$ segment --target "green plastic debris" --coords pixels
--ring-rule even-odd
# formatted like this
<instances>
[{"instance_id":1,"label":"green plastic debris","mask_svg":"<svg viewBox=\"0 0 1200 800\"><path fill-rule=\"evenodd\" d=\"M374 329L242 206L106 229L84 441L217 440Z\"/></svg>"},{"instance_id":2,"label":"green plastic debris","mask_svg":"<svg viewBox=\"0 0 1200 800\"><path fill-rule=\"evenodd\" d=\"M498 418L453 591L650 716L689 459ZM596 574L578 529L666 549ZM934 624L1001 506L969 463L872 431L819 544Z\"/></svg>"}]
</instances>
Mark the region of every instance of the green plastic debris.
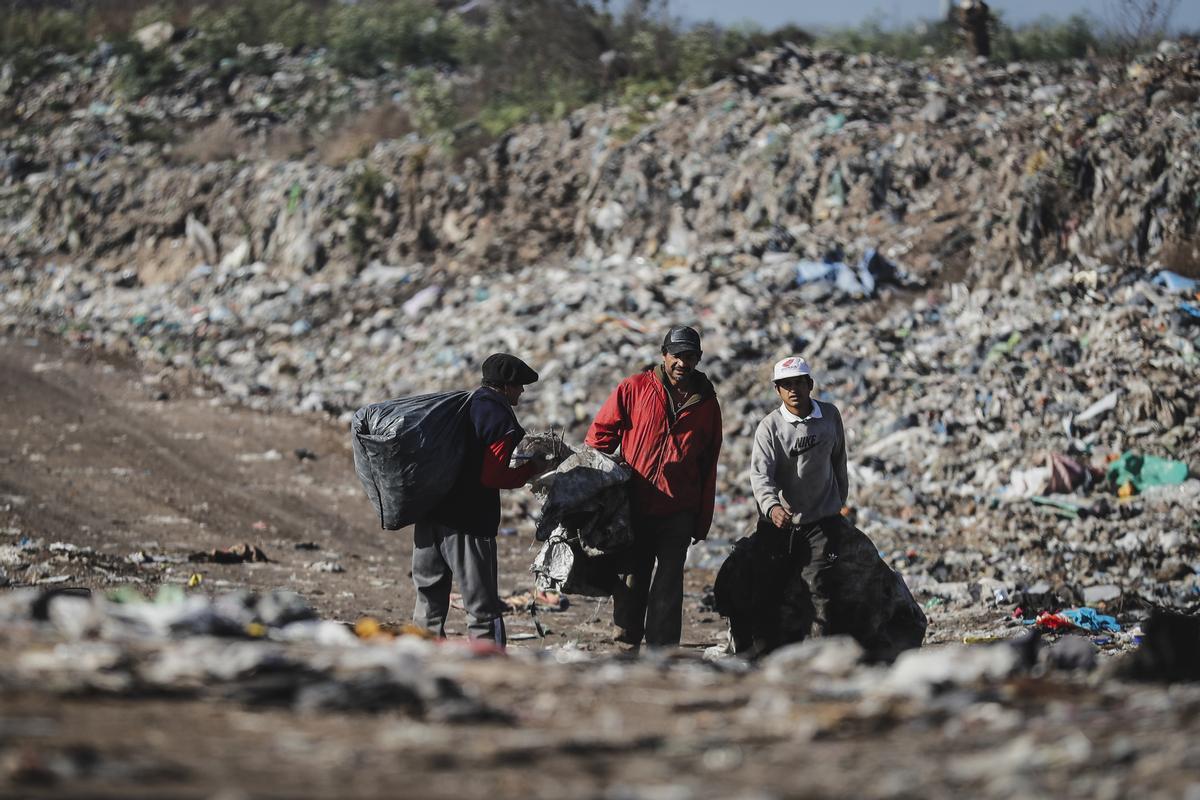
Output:
<instances>
[{"instance_id":1,"label":"green plastic debris","mask_svg":"<svg viewBox=\"0 0 1200 800\"><path fill-rule=\"evenodd\" d=\"M141 603L147 600L136 588L129 586L121 586L107 592L107 598L110 602L122 604Z\"/></svg>"},{"instance_id":2,"label":"green plastic debris","mask_svg":"<svg viewBox=\"0 0 1200 800\"><path fill-rule=\"evenodd\" d=\"M1086 510L1085 507L1072 503L1047 497L1036 496L1029 499L1035 504L1047 507L1059 516L1071 519L1079 519L1081 511Z\"/></svg>"},{"instance_id":3,"label":"green plastic debris","mask_svg":"<svg viewBox=\"0 0 1200 800\"><path fill-rule=\"evenodd\" d=\"M1184 462L1165 459L1154 456L1145 456L1132 452L1126 452L1108 466L1106 472L1106 479L1115 492L1128 483L1139 494L1149 487L1180 484L1187 480L1189 473L1188 465Z\"/></svg>"},{"instance_id":4,"label":"green plastic debris","mask_svg":"<svg viewBox=\"0 0 1200 800\"><path fill-rule=\"evenodd\" d=\"M290 188L288 193L287 210L289 214L295 213L300 204L303 194L303 190L299 182L294 182Z\"/></svg>"},{"instance_id":5,"label":"green plastic debris","mask_svg":"<svg viewBox=\"0 0 1200 800\"><path fill-rule=\"evenodd\" d=\"M153 602L162 605L167 605L180 603L184 601L186 596L183 587L175 584L163 584L158 587Z\"/></svg>"},{"instance_id":6,"label":"green plastic debris","mask_svg":"<svg viewBox=\"0 0 1200 800\"><path fill-rule=\"evenodd\" d=\"M844 207L846 199L846 190L843 178L840 169L836 169L832 174L829 182L826 200L826 204L833 207Z\"/></svg>"},{"instance_id":7,"label":"green plastic debris","mask_svg":"<svg viewBox=\"0 0 1200 800\"><path fill-rule=\"evenodd\" d=\"M994 344L987 355L987 361L993 361L1011 353L1014 348L1020 343L1022 337L1020 332L1014 331L1005 341Z\"/></svg>"}]
</instances>

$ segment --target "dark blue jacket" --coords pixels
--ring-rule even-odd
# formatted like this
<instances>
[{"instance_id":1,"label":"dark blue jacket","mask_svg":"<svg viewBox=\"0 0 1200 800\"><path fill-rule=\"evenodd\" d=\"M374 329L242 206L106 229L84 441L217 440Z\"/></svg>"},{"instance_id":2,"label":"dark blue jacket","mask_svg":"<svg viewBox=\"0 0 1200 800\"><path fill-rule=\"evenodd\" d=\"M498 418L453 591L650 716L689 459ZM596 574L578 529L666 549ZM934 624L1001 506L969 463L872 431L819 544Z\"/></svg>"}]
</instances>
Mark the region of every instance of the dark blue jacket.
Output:
<instances>
[{"instance_id":1,"label":"dark blue jacket","mask_svg":"<svg viewBox=\"0 0 1200 800\"><path fill-rule=\"evenodd\" d=\"M514 446L526 433L518 422L512 408L502 394L487 387L480 387L471 395L469 411L470 423L468 444L459 476L451 492L438 505L429 516L431 520L469 535L491 538L496 537L500 519L499 489L484 486L481 480L485 449L511 436Z\"/></svg>"}]
</instances>

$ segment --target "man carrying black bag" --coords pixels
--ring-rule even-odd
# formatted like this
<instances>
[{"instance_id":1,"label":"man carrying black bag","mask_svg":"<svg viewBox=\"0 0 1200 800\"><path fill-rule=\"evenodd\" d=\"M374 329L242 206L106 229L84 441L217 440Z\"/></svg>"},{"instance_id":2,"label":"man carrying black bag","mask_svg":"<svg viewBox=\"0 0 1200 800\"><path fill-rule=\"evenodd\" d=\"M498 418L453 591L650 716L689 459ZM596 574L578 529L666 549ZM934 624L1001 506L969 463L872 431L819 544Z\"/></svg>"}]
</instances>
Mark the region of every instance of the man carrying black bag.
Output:
<instances>
[{"instance_id":1,"label":"man carrying black bag","mask_svg":"<svg viewBox=\"0 0 1200 800\"><path fill-rule=\"evenodd\" d=\"M760 515L754 534L738 541L718 573L714 588L717 611L729 618L734 651L754 659L781 646L815 636L849 634L860 644L868 659L890 661L903 650L921 646L928 621L901 578L881 558L873 542L840 514L849 494L845 434L839 410L833 404L812 399L812 371L804 359L794 355L775 364L772 379L782 405L762 420L756 431L751 463L751 484Z\"/></svg>"},{"instance_id":2,"label":"man carrying black bag","mask_svg":"<svg viewBox=\"0 0 1200 800\"><path fill-rule=\"evenodd\" d=\"M799 626L808 630L771 630L771 626L755 631L754 647L758 651L772 649L784 641L828 634L831 569L837 556L836 533L838 526L827 521L835 521L848 497L846 442L840 413L833 404L812 400L813 381L808 363L796 355L782 360L773 367L773 383L782 403L780 408L762 420L757 428L751 462L752 489L761 514L755 537L761 537L778 555L800 567L809 593L807 613L797 614ZM756 614L756 623L761 623L763 614Z\"/></svg>"},{"instance_id":3,"label":"man carrying black bag","mask_svg":"<svg viewBox=\"0 0 1200 800\"><path fill-rule=\"evenodd\" d=\"M536 382L539 375L522 360L510 354L498 353L490 355L482 364L482 386L470 395L468 439L459 476L450 492L414 528L412 575L417 594L413 620L437 636L444 636L444 625L449 609L452 578L457 578L468 620L468 635L473 639L493 641L502 648L506 642L503 614L506 608L499 595L496 540L500 519L499 489L518 488L532 476L538 465L532 462L510 469L509 460L525 433L513 412L526 385Z\"/></svg>"}]
</instances>

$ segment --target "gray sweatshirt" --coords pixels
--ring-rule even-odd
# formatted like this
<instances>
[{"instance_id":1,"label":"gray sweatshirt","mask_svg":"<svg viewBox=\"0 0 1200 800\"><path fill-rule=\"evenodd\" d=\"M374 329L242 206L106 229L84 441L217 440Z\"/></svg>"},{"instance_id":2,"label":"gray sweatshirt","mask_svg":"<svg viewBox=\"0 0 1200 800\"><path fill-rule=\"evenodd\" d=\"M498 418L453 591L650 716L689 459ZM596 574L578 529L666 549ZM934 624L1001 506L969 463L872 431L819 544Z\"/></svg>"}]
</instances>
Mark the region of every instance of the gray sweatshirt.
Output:
<instances>
[{"instance_id":1,"label":"gray sweatshirt","mask_svg":"<svg viewBox=\"0 0 1200 800\"><path fill-rule=\"evenodd\" d=\"M813 400L813 412L801 420L782 407L765 417L757 427L751 462L751 486L760 511L765 516L775 504L783 505L798 523L806 523L839 513L848 496L847 464L844 428L839 412L833 404Z\"/></svg>"}]
</instances>

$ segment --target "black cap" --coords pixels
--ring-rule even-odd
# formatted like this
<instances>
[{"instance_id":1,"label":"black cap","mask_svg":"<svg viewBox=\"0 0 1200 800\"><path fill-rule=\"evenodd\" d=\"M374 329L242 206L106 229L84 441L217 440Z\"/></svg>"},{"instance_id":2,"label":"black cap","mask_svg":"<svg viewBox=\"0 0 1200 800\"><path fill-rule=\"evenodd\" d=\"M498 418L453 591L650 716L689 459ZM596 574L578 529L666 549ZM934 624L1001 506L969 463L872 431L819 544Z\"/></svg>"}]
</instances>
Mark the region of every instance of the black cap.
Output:
<instances>
[{"instance_id":1,"label":"black cap","mask_svg":"<svg viewBox=\"0 0 1200 800\"><path fill-rule=\"evenodd\" d=\"M495 353L486 358L482 365L482 377L485 382L499 384L514 384L527 385L539 380L539 374L518 357L505 353Z\"/></svg>"},{"instance_id":2,"label":"black cap","mask_svg":"<svg viewBox=\"0 0 1200 800\"><path fill-rule=\"evenodd\" d=\"M698 353L702 353L700 336L696 330L687 326L672 326L664 338L662 348L664 352L676 355L680 353L690 351Z\"/></svg>"}]
</instances>

